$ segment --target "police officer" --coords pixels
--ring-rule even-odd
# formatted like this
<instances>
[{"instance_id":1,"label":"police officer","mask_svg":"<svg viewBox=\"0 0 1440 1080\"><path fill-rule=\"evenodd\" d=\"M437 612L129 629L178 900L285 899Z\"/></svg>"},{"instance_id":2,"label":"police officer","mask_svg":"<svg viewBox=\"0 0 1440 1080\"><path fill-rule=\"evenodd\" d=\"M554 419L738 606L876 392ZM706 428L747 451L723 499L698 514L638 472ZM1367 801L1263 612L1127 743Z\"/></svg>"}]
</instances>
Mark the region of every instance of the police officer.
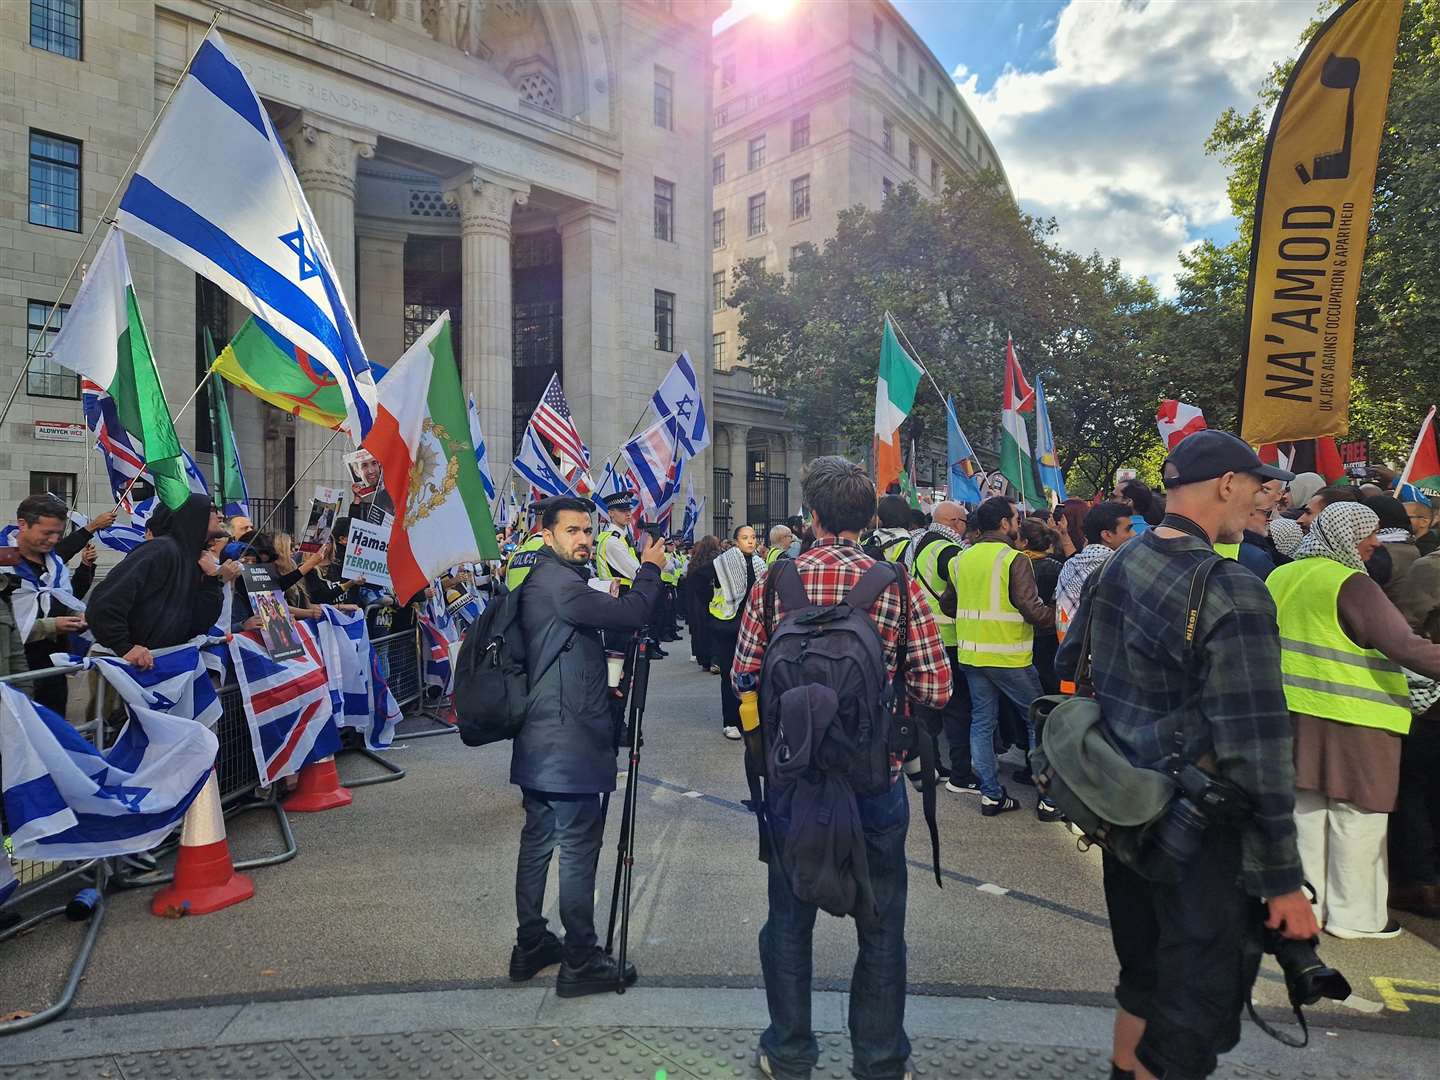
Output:
<instances>
[{"instance_id":1,"label":"police officer","mask_svg":"<svg viewBox=\"0 0 1440 1080\"><path fill-rule=\"evenodd\" d=\"M596 576L602 581L618 583L618 589L621 594L630 588L641 561L631 542L629 532L635 499L634 490L626 490L604 497L603 506L608 516L608 523L600 532L595 551ZM668 656L652 637L648 642L650 655L659 658ZM621 648L613 641L607 640L607 647Z\"/></svg>"},{"instance_id":2,"label":"police officer","mask_svg":"<svg viewBox=\"0 0 1440 1080\"><path fill-rule=\"evenodd\" d=\"M538 500L529 509L534 523L531 535L517 548L511 554L505 566L505 584L508 591L513 591L521 586L534 566L539 552L545 545L541 523L546 500Z\"/></svg>"}]
</instances>

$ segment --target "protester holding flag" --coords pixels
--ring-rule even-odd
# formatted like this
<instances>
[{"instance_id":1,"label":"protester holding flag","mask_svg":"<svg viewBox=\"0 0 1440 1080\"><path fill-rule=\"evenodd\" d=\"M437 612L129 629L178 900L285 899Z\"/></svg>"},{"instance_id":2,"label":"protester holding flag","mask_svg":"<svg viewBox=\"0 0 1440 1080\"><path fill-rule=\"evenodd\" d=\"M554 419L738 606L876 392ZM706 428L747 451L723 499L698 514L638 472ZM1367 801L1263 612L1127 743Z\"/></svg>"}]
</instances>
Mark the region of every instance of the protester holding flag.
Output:
<instances>
[{"instance_id":1,"label":"protester holding flag","mask_svg":"<svg viewBox=\"0 0 1440 1080\"><path fill-rule=\"evenodd\" d=\"M214 626L222 606L222 581L233 581L242 570L234 561L221 565L204 550L209 534L219 528L219 517L206 496L192 494L179 509L158 508L149 521L149 530L155 537L124 557L96 587L86 615L97 642L136 667L147 670L153 663L151 649L184 643Z\"/></svg>"}]
</instances>

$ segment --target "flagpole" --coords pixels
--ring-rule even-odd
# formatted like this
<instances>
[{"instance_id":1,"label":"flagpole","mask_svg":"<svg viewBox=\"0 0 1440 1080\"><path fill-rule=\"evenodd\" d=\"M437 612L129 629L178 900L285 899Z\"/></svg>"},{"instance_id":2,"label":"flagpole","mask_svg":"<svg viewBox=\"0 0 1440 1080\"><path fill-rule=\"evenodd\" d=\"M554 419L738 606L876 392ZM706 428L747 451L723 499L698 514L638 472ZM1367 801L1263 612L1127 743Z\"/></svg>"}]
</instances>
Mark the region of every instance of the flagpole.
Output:
<instances>
[{"instance_id":1,"label":"flagpole","mask_svg":"<svg viewBox=\"0 0 1440 1080\"><path fill-rule=\"evenodd\" d=\"M59 291L36 338L36 349L27 352L25 362L0 414L0 427L4 422L34 358L40 354L38 350L46 335L66 293L73 282L90 247L102 226L113 222L111 215L120 195L176 93L187 77L200 48L223 14L223 9L216 9L200 43L190 56L154 119L140 141L135 152L87 237L71 269Z\"/></svg>"},{"instance_id":2,"label":"flagpole","mask_svg":"<svg viewBox=\"0 0 1440 1080\"><path fill-rule=\"evenodd\" d=\"M207 369L204 375L171 421L172 426L181 419L213 374L218 363L218 359ZM117 514L129 493L144 471L143 467L131 479L120 496L114 509ZM179 438L177 433L176 438L178 443Z\"/></svg>"},{"instance_id":3,"label":"flagpole","mask_svg":"<svg viewBox=\"0 0 1440 1080\"><path fill-rule=\"evenodd\" d=\"M931 373L928 367L919 356L910 340L891 313L887 309L885 316L903 339L907 352L924 373L939 397L950 419L954 421L956 428L960 427L958 417L951 406L949 400Z\"/></svg>"},{"instance_id":4,"label":"flagpole","mask_svg":"<svg viewBox=\"0 0 1440 1080\"><path fill-rule=\"evenodd\" d=\"M1396 484L1397 494L1409 481L1409 476L1421 443L1425 435L1426 430L1431 424L1437 412L1437 407L1432 405L1420 427L1419 432L1405 466Z\"/></svg>"},{"instance_id":5,"label":"flagpole","mask_svg":"<svg viewBox=\"0 0 1440 1080\"><path fill-rule=\"evenodd\" d=\"M272 520L282 505L296 489L305 476L320 460L325 454L343 429L338 426L308 464L298 474L290 486L274 504L259 526L255 529L250 542L246 546L239 557L243 558L244 554L253 548L254 537L259 535Z\"/></svg>"}]
</instances>

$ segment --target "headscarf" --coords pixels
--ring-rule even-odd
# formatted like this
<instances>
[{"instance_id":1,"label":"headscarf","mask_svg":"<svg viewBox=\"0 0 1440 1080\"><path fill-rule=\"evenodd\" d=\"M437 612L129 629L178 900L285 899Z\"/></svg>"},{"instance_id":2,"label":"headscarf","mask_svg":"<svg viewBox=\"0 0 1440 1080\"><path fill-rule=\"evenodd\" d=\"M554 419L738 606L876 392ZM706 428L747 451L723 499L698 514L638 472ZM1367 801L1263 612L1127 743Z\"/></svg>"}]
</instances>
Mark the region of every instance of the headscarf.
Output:
<instances>
[{"instance_id":1,"label":"headscarf","mask_svg":"<svg viewBox=\"0 0 1440 1080\"><path fill-rule=\"evenodd\" d=\"M1269 535L1278 552L1287 558L1293 558L1304 537L1304 531L1297 522L1289 518L1277 516L1269 522Z\"/></svg>"},{"instance_id":2,"label":"headscarf","mask_svg":"<svg viewBox=\"0 0 1440 1080\"><path fill-rule=\"evenodd\" d=\"M1303 472L1296 475L1289 485L1290 505L1296 508L1304 508L1312 497L1326 485L1324 478L1315 472Z\"/></svg>"},{"instance_id":3,"label":"headscarf","mask_svg":"<svg viewBox=\"0 0 1440 1080\"><path fill-rule=\"evenodd\" d=\"M1357 550L1357 544L1374 533L1379 526L1379 518L1374 511L1359 503L1337 502L1325 507L1296 551L1294 557L1295 561L1316 557L1328 558L1350 568L1363 572L1365 568Z\"/></svg>"},{"instance_id":4,"label":"headscarf","mask_svg":"<svg viewBox=\"0 0 1440 1080\"><path fill-rule=\"evenodd\" d=\"M715 559L713 565L722 595L724 613L722 619L733 619L745 602L750 585L765 574L766 566L757 554L749 556L748 565L750 572L747 576L747 560L743 551L737 546L727 550Z\"/></svg>"},{"instance_id":5,"label":"headscarf","mask_svg":"<svg viewBox=\"0 0 1440 1080\"><path fill-rule=\"evenodd\" d=\"M1376 513L1381 527L1379 537L1382 543L1402 543L1411 541L1410 522L1408 513L1402 503L1392 496L1382 494L1364 497L1361 503Z\"/></svg>"}]
</instances>

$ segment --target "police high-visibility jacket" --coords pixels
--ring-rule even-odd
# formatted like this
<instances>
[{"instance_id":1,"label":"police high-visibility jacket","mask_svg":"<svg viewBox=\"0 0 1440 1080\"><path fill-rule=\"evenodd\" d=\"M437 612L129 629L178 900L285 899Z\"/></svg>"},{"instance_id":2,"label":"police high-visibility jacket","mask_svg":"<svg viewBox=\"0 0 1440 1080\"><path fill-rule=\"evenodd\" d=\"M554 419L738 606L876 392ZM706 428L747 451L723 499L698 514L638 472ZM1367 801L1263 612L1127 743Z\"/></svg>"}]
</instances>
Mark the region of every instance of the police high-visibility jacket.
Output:
<instances>
[{"instance_id":1,"label":"police high-visibility jacket","mask_svg":"<svg viewBox=\"0 0 1440 1080\"><path fill-rule=\"evenodd\" d=\"M785 550L777 546L773 546L768 549L765 558L765 562L767 566L773 565L774 561L782 555Z\"/></svg>"},{"instance_id":2,"label":"police high-visibility jacket","mask_svg":"<svg viewBox=\"0 0 1440 1080\"><path fill-rule=\"evenodd\" d=\"M1265 580L1276 603L1281 646L1281 668L1287 703L1291 711L1406 735L1411 725L1410 700L1406 679L1400 666L1378 651L1357 646L1342 629L1338 613L1338 595L1348 577L1362 572L1326 558L1313 556L1278 568Z\"/></svg>"},{"instance_id":3,"label":"police high-visibility jacket","mask_svg":"<svg viewBox=\"0 0 1440 1080\"><path fill-rule=\"evenodd\" d=\"M988 541L974 545L951 561L951 575L957 591L957 611L954 625L958 662L977 667L1020 668L1030 666L1033 656L1033 629L1010 599L1009 589L1011 565L1021 552L1001 542Z\"/></svg>"},{"instance_id":4,"label":"police high-visibility jacket","mask_svg":"<svg viewBox=\"0 0 1440 1080\"><path fill-rule=\"evenodd\" d=\"M611 549L618 546L618 550L614 552L618 561L623 565L638 565L638 556L626 535L614 524L607 526L601 533L595 556L596 574L602 580L618 579L625 588L632 584L632 579L616 572L610 559Z\"/></svg>"},{"instance_id":5,"label":"police high-visibility jacket","mask_svg":"<svg viewBox=\"0 0 1440 1080\"><path fill-rule=\"evenodd\" d=\"M537 533L524 541L511 555L505 569L505 585L508 590L513 591L520 587L534 566L540 550L545 546L543 536Z\"/></svg>"},{"instance_id":6,"label":"police high-visibility jacket","mask_svg":"<svg viewBox=\"0 0 1440 1080\"><path fill-rule=\"evenodd\" d=\"M921 586L921 591L928 603L938 625L942 643L946 647L955 647L957 643L953 603L941 603L951 583L951 573L960 550L957 544L937 533L929 542L919 549L914 561L914 576ZM947 613L943 607L950 607Z\"/></svg>"}]
</instances>

